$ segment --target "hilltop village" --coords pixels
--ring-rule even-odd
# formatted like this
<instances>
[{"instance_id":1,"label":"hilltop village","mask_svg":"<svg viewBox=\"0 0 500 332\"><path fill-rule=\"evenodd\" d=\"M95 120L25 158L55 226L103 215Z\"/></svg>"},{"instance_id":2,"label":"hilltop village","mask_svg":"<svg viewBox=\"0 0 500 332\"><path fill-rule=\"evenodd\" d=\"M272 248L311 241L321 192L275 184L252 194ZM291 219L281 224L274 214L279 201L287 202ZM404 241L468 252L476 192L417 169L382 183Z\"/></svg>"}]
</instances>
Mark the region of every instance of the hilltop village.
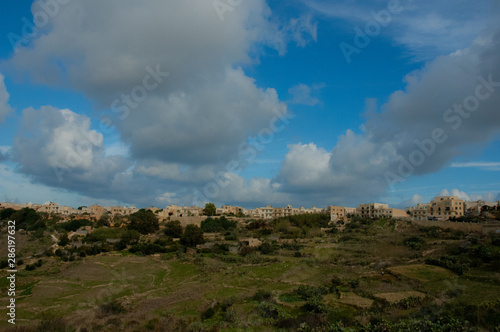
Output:
<instances>
[{"instance_id":1,"label":"hilltop village","mask_svg":"<svg viewBox=\"0 0 500 332\"><path fill-rule=\"evenodd\" d=\"M252 209L246 209L242 207L225 205L218 207L212 212L207 212L203 207L170 205L163 208L152 207L144 208L155 214L160 221L170 220L172 218L183 218L187 221L199 219L190 217L219 216L225 216L269 220L296 215L307 214L329 214L331 222L348 222L351 216L357 216L371 218L389 218L420 221L427 220L440 220L445 221L466 216L478 216L486 208L494 208L499 206L500 202L472 201L464 201L455 196L436 197L429 203L421 203L416 206L403 209L392 208L387 204L375 203L361 204L357 207L328 206L327 208L306 208L302 207L296 208L289 205L285 207L273 207L269 206ZM76 207L62 206L53 202L49 202L42 204L25 203L21 204L4 202L0 206L0 210L8 208L18 210L25 208L29 208L41 213L55 214L67 219L74 219L89 218L98 219L104 216L128 216L140 210L136 207L130 206L104 206L96 205Z\"/></svg>"}]
</instances>

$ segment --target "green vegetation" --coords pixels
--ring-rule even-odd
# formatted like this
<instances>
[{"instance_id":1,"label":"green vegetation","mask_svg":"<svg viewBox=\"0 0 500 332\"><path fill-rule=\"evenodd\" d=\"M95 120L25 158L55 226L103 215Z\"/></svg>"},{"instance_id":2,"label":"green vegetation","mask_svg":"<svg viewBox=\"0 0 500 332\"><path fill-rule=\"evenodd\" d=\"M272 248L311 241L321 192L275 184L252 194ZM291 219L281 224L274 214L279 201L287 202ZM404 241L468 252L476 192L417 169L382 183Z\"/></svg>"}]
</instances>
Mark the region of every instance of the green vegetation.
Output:
<instances>
[{"instance_id":1,"label":"green vegetation","mask_svg":"<svg viewBox=\"0 0 500 332\"><path fill-rule=\"evenodd\" d=\"M142 209L134 213L129 216L130 223L128 227L132 230L135 230L142 234L147 234L156 232L159 228L158 219L154 213L150 210Z\"/></svg>"},{"instance_id":2,"label":"green vegetation","mask_svg":"<svg viewBox=\"0 0 500 332\"><path fill-rule=\"evenodd\" d=\"M70 243L54 252L45 251L52 243L46 243L47 231L41 240L31 235L38 231L19 231L19 252L24 264L18 275L18 329L28 331L312 331L494 331L500 324L500 238L496 235L470 234L433 227L420 227L404 221L354 218L335 232L320 230L329 227L328 218L321 214L283 218L273 221L249 220L243 225L226 218L207 218L201 227L189 224L184 230L178 221L168 221L163 229L144 234L133 228L104 226L96 229L84 238L81 246L75 247ZM258 238L262 243L254 248L238 242L234 238ZM64 223L56 229L59 237L77 225ZM6 271L0 273L0 289L6 290ZM0 330L15 331L4 322L0 322ZM207 242L203 249L192 250L206 238ZM46 257L39 258L41 247ZM3 291L1 301L8 300ZM2 259L0 266L7 267Z\"/></svg>"},{"instance_id":3,"label":"green vegetation","mask_svg":"<svg viewBox=\"0 0 500 332\"><path fill-rule=\"evenodd\" d=\"M219 218L208 218L205 220L201 222L201 228L204 232L209 233L214 233L226 231L237 228L237 223L236 221L227 219L225 216L223 216Z\"/></svg>"},{"instance_id":4,"label":"green vegetation","mask_svg":"<svg viewBox=\"0 0 500 332\"><path fill-rule=\"evenodd\" d=\"M199 227L195 225L187 225L184 231L184 233L180 239L181 244L182 244L189 247L195 247L196 245L204 243L204 241L203 230Z\"/></svg>"},{"instance_id":5,"label":"green vegetation","mask_svg":"<svg viewBox=\"0 0 500 332\"><path fill-rule=\"evenodd\" d=\"M183 233L183 229L180 222L181 221L175 220L167 223L166 222L164 233L165 231L165 235L175 238L179 238L181 237Z\"/></svg>"},{"instance_id":6,"label":"green vegetation","mask_svg":"<svg viewBox=\"0 0 500 332\"><path fill-rule=\"evenodd\" d=\"M203 214L209 216L215 216L216 214L216 208L215 204L211 203L206 203L204 208L203 210Z\"/></svg>"}]
</instances>

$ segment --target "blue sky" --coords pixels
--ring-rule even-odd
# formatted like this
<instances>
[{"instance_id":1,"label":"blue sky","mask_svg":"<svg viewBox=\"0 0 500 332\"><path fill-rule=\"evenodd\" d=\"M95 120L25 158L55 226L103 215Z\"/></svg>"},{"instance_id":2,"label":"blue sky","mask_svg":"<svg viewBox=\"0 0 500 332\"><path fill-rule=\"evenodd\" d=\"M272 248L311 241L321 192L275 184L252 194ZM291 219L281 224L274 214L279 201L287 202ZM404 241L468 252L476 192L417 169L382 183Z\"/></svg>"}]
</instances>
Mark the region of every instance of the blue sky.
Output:
<instances>
[{"instance_id":1,"label":"blue sky","mask_svg":"<svg viewBox=\"0 0 500 332\"><path fill-rule=\"evenodd\" d=\"M455 194L466 200L500 200L500 58L499 5L494 1L373 1L349 0L238 1L216 0L138 2L113 0L99 1L46 0L4 4L5 19L0 24L0 160L0 201L44 203L49 200L72 206L92 204L150 206L203 204L208 201L251 208L266 205L323 206L334 205L356 206L367 202L386 202L398 208L428 201L437 195Z\"/></svg>"}]
</instances>

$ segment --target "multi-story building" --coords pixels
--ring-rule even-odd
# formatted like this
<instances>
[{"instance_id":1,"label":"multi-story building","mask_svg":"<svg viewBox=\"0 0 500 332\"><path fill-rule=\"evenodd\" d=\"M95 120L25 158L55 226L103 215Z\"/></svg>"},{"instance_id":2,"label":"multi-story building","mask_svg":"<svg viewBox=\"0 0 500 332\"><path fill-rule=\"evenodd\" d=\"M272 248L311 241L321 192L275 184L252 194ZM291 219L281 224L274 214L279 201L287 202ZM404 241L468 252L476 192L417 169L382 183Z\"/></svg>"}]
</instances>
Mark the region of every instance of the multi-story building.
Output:
<instances>
[{"instance_id":1,"label":"multi-story building","mask_svg":"<svg viewBox=\"0 0 500 332\"><path fill-rule=\"evenodd\" d=\"M333 206L329 206L327 209L330 215L330 221L339 221L344 220L346 214L345 213L345 208L343 207Z\"/></svg>"},{"instance_id":2,"label":"multi-story building","mask_svg":"<svg viewBox=\"0 0 500 332\"><path fill-rule=\"evenodd\" d=\"M356 214L356 208L346 207L344 207L345 212L345 216L347 217L352 216Z\"/></svg>"},{"instance_id":3,"label":"multi-story building","mask_svg":"<svg viewBox=\"0 0 500 332\"><path fill-rule=\"evenodd\" d=\"M463 201L456 196L445 196L441 197L435 197L435 199L431 201L427 209L428 217L437 220L448 220L454 217L456 218L464 215L465 205Z\"/></svg>"},{"instance_id":4,"label":"multi-story building","mask_svg":"<svg viewBox=\"0 0 500 332\"><path fill-rule=\"evenodd\" d=\"M243 207L234 206L224 205L221 210L225 212L222 213L234 214L232 215L237 215L240 213L245 213L245 209L241 208Z\"/></svg>"},{"instance_id":5,"label":"multi-story building","mask_svg":"<svg viewBox=\"0 0 500 332\"><path fill-rule=\"evenodd\" d=\"M477 200L479 201L469 201L464 203L465 205L465 213L469 215L474 215L476 216L481 214L483 207L497 207L499 206L499 202L489 202L481 200Z\"/></svg>"},{"instance_id":6,"label":"multi-story building","mask_svg":"<svg viewBox=\"0 0 500 332\"><path fill-rule=\"evenodd\" d=\"M361 204L356 210L356 214L362 217L367 218L387 218L404 219L409 217L407 213L404 210L392 208L389 208L388 204L374 203L370 203L368 204Z\"/></svg>"},{"instance_id":7,"label":"multi-story building","mask_svg":"<svg viewBox=\"0 0 500 332\"><path fill-rule=\"evenodd\" d=\"M428 203L420 203L415 207L410 207L405 209L406 212L411 216L413 220L429 220L428 211L430 204Z\"/></svg>"},{"instance_id":8,"label":"multi-story building","mask_svg":"<svg viewBox=\"0 0 500 332\"><path fill-rule=\"evenodd\" d=\"M273 217L273 207L269 205L265 206L267 207L262 207L257 209L259 213L259 217L262 219L272 219Z\"/></svg>"}]
</instances>

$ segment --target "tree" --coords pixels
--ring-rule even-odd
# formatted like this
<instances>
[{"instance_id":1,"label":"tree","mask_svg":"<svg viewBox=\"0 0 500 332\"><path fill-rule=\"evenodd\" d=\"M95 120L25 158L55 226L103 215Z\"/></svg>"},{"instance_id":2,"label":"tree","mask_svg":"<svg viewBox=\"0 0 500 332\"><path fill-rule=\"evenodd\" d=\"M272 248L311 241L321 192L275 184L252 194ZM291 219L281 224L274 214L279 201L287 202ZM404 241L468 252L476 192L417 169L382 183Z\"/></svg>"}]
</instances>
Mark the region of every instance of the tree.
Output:
<instances>
[{"instance_id":1,"label":"tree","mask_svg":"<svg viewBox=\"0 0 500 332\"><path fill-rule=\"evenodd\" d=\"M192 225L187 225L184 231L184 233L180 239L181 244L182 244L189 247L193 247L197 245L197 244L201 244L204 243L203 231L199 226L190 224Z\"/></svg>"},{"instance_id":2,"label":"tree","mask_svg":"<svg viewBox=\"0 0 500 332\"><path fill-rule=\"evenodd\" d=\"M121 236L120 240L125 246L129 244L136 244L139 242L140 238L140 234L138 231L134 230L128 230Z\"/></svg>"},{"instance_id":3,"label":"tree","mask_svg":"<svg viewBox=\"0 0 500 332\"><path fill-rule=\"evenodd\" d=\"M220 218L208 218L205 220L201 222L201 227L204 232L211 233L226 231L231 229L235 229L237 226L237 222L232 220L227 219L224 215Z\"/></svg>"},{"instance_id":4,"label":"tree","mask_svg":"<svg viewBox=\"0 0 500 332\"><path fill-rule=\"evenodd\" d=\"M216 213L216 206L212 203L207 203L206 202L205 207L203 210L204 215L210 216L214 216Z\"/></svg>"},{"instance_id":5,"label":"tree","mask_svg":"<svg viewBox=\"0 0 500 332\"><path fill-rule=\"evenodd\" d=\"M10 217L17 211L11 208L6 208L1 210L0 211L0 220L5 220L10 218Z\"/></svg>"},{"instance_id":6,"label":"tree","mask_svg":"<svg viewBox=\"0 0 500 332\"><path fill-rule=\"evenodd\" d=\"M168 222L165 226L165 235L170 236L174 238L179 238L182 236L183 230L180 221L176 220Z\"/></svg>"},{"instance_id":7,"label":"tree","mask_svg":"<svg viewBox=\"0 0 500 332\"><path fill-rule=\"evenodd\" d=\"M158 230L159 228L158 218L156 216L153 212L149 210L142 209L130 215L129 220L130 220L130 224L128 228L131 230L135 230L142 234L147 234L152 233Z\"/></svg>"},{"instance_id":8,"label":"tree","mask_svg":"<svg viewBox=\"0 0 500 332\"><path fill-rule=\"evenodd\" d=\"M63 247L69 244L70 240L69 241L68 235L67 233L63 233L58 243L58 245Z\"/></svg>"},{"instance_id":9,"label":"tree","mask_svg":"<svg viewBox=\"0 0 500 332\"><path fill-rule=\"evenodd\" d=\"M37 212L33 209L29 208L24 208L22 209L17 211L13 214L10 217L11 220L15 220L16 222L16 229L22 229L29 230L30 227L34 225L38 221L42 219L42 216Z\"/></svg>"}]
</instances>

